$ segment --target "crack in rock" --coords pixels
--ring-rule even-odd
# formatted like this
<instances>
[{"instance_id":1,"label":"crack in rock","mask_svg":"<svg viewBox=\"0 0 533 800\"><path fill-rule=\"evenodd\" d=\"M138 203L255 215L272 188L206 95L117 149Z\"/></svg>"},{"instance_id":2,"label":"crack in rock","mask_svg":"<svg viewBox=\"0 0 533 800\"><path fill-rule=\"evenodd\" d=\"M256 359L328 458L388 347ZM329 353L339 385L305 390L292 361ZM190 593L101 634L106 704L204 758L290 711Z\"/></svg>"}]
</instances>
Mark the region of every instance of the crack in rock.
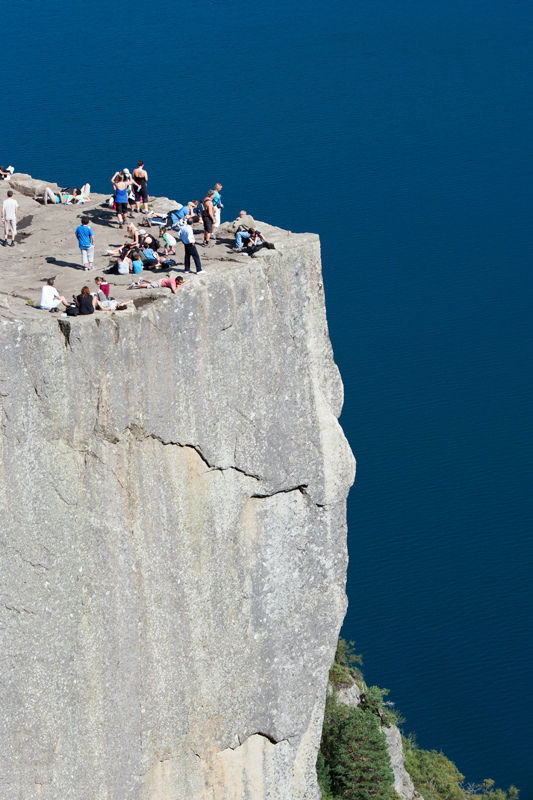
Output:
<instances>
[{"instance_id":1,"label":"crack in rock","mask_svg":"<svg viewBox=\"0 0 533 800\"><path fill-rule=\"evenodd\" d=\"M229 470L235 471L245 476L253 479L257 481L263 481L262 476L249 472L234 465L222 466L211 464L202 451L199 445L168 440L154 433L146 433L136 425L132 425L127 428L140 442L147 439L153 439L159 442L164 446L175 446L184 449L190 449L195 452L210 471L218 471L223 472Z\"/></svg>"}]
</instances>

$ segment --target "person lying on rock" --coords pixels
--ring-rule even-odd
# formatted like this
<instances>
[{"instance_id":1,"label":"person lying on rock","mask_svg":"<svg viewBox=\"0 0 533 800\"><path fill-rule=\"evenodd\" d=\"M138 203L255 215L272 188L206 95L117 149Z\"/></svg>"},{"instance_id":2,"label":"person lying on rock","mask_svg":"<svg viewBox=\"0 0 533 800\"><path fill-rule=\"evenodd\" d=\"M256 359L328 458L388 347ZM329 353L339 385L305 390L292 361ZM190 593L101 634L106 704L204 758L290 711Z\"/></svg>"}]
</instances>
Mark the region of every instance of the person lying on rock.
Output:
<instances>
[{"instance_id":1,"label":"person lying on rock","mask_svg":"<svg viewBox=\"0 0 533 800\"><path fill-rule=\"evenodd\" d=\"M152 289L161 288L169 288L174 295L178 288L185 283L184 279L180 276L168 276L168 277L153 281L142 280L136 283L132 283L127 289L141 289L148 288Z\"/></svg>"},{"instance_id":2,"label":"person lying on rock","mask_svg":"<svg viewBox=\"0 0 533 800\"><path fill-rule=\"evenodd\" d=\"M64 296L60 295L54 285L55 279L54 277L48 279L45 286L44 285L41 292L40 309L50 311L57 312L61 303L66 307L70 304L68 302Z\"/></svg>"},{"instance_id":3,"label":"person lying on rock","mask_svg":"<svg viewBox=\"0 0 533 800\"><path fill-rule=\"evenodd\" d=\"M45 187L42 200L43 204L47 206L48 202L55 204L65 204L78 205L87 202L90 198L83 193L81 189L74 188L71 194L67 189L58 193L53 192L49 187Z\"/></svg>"}]
</instances>

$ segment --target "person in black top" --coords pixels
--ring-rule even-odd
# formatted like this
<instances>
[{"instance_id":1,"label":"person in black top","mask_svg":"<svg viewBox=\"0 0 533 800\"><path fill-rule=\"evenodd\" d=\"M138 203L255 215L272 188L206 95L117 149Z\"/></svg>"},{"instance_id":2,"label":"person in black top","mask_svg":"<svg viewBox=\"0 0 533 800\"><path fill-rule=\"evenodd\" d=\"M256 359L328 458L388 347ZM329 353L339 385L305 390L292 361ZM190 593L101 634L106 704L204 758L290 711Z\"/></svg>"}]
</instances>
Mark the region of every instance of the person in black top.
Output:
<instances>
[{"instance_id":1,"label":"person in black top","mask_svg":"<svg viewBox=\"0 0 533 800\"><path fill-rule=\"evenodd\" d=\"M137 187L135 190L135 210L138 212L142 211L140 207L142 202L144 214L148 211L148 193L147 186L148 174L144 167L144 162L139 159L138 165L133 172L133 179Z\"/></svg>"},{"instance_id":2,"label":"person in black top","mask_svg":"<svg viewBox=\"0 0 533 800\"><path fill-rule=\"evenodd\" d=\"M76 300L79 310L80 315L84 315L93 314L95 309L96 302L96 298L92 296L89 287L85 286L81 289L81 293L77 296Z\"/></svg>"}]
</instances>

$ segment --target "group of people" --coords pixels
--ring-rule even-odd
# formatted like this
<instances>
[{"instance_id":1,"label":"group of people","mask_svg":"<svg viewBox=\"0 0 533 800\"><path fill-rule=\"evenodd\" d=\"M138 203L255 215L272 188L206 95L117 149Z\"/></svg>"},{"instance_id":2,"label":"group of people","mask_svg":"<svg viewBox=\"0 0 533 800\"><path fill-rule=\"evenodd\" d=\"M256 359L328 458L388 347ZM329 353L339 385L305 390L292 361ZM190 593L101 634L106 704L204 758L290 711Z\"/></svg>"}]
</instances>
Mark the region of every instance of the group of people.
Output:
<instances>
[{"instance_id":1,"label":"group of people","mask_svg":"<svg viewBox=\"0 0 533 800\"><path fill-rule=\"evenodd\" d=\"M91 292L88 286L83 286L78 296L73 295L71 301L67 300L64 296L59 293L55 286L55 277L49 278L41 290L40 309L52 312L58 312L61 305L65 306L65 314L72 316L93 314L95 310L107 311L124 310L134 301L119 302L110 296L110 285L100 276L95 278L96 292Z\"/></svg>"},{"instance_id":2,"label":"group of people","mask_svg":"<svg viewBox=\"0 0 533 800\"><path fill-rule=\"evenodd\" d=\"M190 200L179 209L159 218L148 207L148 174L141 159L132 173L126 168L116 172L111 179L114 191L112 200L120 229L127 225L124 245L106 251L106 255L115 257L114 263L104 272L125 275L142 273L144 269L168 270L178 264L169 256L177 256L178 242L184 245L184 272L191 272L192 261L198 274L203 271L192 225L201 221L203 226L203 246L208 247L216 238L221 221L222 199L222 183L215 183L202 200ZM68 314L92 314L96 310L124 310L132 301L121 303L109 297L109 283L102 277L97 277L94 293L86 286L69 301L55 288L55 278L50 278L42 289L40 307L45 310L56 311L63 305ZM95 237L89 216L83 215L75 231L83 269L87 271L94 270ZM86 183L82 188L64 189L58 193L49 188L44 189L42 203L82 204L90 200L90 186ZM0 244L14 246L16 233L18 204L9 190L2 209L5 237ZM236 232L234 252L253 251L265 243L262 232L242 224ZM166 275L151 281L141 277L129 285L128 289L167 288L174 294L185 279L178 276ZM160 226L159 237L133 223L134 212L145 214L147 224ZM246 211L240 211L240 218L247 216Z\"/></svg>"},{"instance_id":3,"label":"group of people","mask_svg":"<svg viewBox=\"0 0 533 800\"><path fill-rule=\"evenodd\" d=\"M130 173L129 169L125 168L121 171L116 171L111 180L114 191L114 204L118 222L121 229L124 225L128 216L133 217L133 212L148 212L148 174L144 166L144 162L140 159L136 168Z\"/></svg>"},{"instance_id":4,"label":"group of people","mask_svg":"<svg viewBox=\"0 0 533 800\"><path fill-rule=\"evenodd\" d=\"M116 274L141 273L143 269L162 268L170 266L176 266L176 262L169 262L166 257L171 254L176 255L177 240L167 228L163 227L161 231L163 246L163 255L158 252L161 246L161 241L145 229L138 229L132 221L127 226L126 241L121 247L107 251L105 255L116 256L116 261L106 272ZM199 274L202 270L200 257L196 245L193 229L186 213L189 207L185 206L185 211L178 225L178 235L185 248L184 267L186 272L191 272L191 258L194 262L196 271ZM75 231L81 255L82 267L87 271L94 269L94 260L95 240L89 217L83 216Z\"/></svg>"}]
</instances>

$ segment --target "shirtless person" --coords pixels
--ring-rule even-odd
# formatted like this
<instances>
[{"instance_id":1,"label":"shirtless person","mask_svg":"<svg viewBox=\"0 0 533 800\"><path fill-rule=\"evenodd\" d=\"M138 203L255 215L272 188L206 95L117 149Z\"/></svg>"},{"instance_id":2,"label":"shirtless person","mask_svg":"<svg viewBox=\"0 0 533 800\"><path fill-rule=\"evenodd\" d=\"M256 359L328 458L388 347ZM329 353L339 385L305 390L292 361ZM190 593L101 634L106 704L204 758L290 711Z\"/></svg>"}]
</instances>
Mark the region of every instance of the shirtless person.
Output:
<instances>
[{"instance_id":1,"label":"shirtless person","mask_svg":"<svg viewBox=\"0 0 533 800\"><path fill-rule=\"evenodd\" d=\"M214 190L210 189L207 193L206 197L203 200L201 206L202 208L201 213L204 229L204 237L203 246L208 246L211 233L212 233L215 222L215 214L213 198L214 198Z\"/></svg>"}]
</instances>

